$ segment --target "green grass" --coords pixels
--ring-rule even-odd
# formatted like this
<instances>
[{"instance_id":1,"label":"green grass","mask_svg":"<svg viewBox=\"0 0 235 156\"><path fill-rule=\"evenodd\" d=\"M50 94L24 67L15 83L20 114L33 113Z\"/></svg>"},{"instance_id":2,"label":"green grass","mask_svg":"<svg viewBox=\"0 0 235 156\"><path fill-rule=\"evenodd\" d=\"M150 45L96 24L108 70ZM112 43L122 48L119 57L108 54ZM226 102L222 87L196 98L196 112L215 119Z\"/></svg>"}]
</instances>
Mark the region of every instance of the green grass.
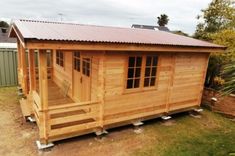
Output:
<instances>
[{"instance_id":1,"label":"green grass","mask_svg":"<svg viewBox=\"0 0 235 156\"><path fill-rule=\"evenodd\" d=\"M210 112L206 110L204 111L201 119L196 119L188 116L183 115L175 118L176 122L177 123L170 126L166 126L159 124L149 125L149 127L146 131L151 134L153 139L149 145L133 153L133 155L142 156L224 156L229 155L235 152L235 123L226 118L222 117L221 115Z\"/></svg>"}]
</instances>

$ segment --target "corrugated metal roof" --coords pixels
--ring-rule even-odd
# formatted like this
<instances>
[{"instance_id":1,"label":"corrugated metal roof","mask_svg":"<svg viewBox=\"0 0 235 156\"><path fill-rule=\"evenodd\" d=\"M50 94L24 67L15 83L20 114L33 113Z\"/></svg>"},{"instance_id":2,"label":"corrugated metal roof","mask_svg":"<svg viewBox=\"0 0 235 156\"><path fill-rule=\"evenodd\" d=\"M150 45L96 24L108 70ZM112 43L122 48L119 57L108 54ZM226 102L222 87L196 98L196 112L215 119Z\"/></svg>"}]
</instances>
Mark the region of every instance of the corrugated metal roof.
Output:
<instances>
[{"instance_id":1,"label":"corrugated metal roof","mask_svg":"<svg viewBox=\"0 0 235 156\"><path fill-rule=\"evenodd\" d=\"M15 20L14 24L20 32L24 39L50 40L61 41L71 41L94 42L98 42L117 43L140 44L166 45L186 46L207 47L223 48L223 46L218 45L203 41L167 32L141 29L127 28L112 27L102 26L86 25L69 23L51 22L44 21L24 20Z\"/></svg>"}]
</instances>

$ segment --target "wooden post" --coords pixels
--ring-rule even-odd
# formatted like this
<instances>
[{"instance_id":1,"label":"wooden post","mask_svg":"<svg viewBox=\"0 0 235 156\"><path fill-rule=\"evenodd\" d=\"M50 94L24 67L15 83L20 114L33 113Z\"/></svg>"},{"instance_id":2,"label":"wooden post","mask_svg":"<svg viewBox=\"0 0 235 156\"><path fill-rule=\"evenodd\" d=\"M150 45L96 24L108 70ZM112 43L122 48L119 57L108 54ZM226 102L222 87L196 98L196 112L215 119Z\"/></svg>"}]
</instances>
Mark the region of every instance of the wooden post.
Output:
<instances>
[{"instance_id":1,"label":"wooden post","mask_svg":"<svg viewBox=\"0 0 235 156\"><path fill-rule=\"evenodd\" d=\"M204 85L206 77L207 71L209 60L210 54L206 54L205 58L205 62L202 76L201 82L200 86L201 85L199 88L198 102L198 106L202 105L201 104L202 97L204 88Z\"/></svg>"},{"instance_id":2,"label":"wooden post","mask_svg":"<svg viewBox=\"0 0 235 156\"><path fill-rule=\"evenodd\" d=\"M35 62L34 51L33 49L29 49L28 55L29 69L29 76L30 92L31 92L36 89L36 83L35 68Z\"/></svg>"},{"instance_id":3,"label":"wooden post","mask_svg":"<svg viewBox=\"0 0 235 156\"><path fill-rule=\"evenodd\" d=\"M17 56L18 57L17 59L18 61L17 60L18 66L18 73L22 72L21 71L21 51L20 42L21 41L17 40L17 53L18 51Z\"/></svg>"},{"instance_id":4,"label":"wooden post","mask_svg":"<svg viewBox=\"0 0 235 156\"><path fill-rule=\"evenodd\" d=\"M105 52L103 52L103 56L102 54L100 58L99 58L98 79L99 90L98 91L99 95L98 93L98 100L101 101L100 104L100 118L99 116L100 122L100 127L103 128L104 124L104 102L105 86Z\"/></svg>"},{"instance_id":5,"label":"wooden post","mask_svg":"<svg viewBox=\"0 0 235 156\"><path fill-rule=\"evenodd\" d=\"M175 61L176 57L175 52L173 55L172 53L171 60L171 74L168 80L167 94L166 107L166 112L168 113L170 110L170 104L171 100L170 102L171 95L173 88L173 84L175 72Z\"/></svg>"},{"instance_id":6,"label":"wooden post","mask_svg":"<svg viewBox=\"0 0 235 156\"><path fill-rule=\"evenodd\" d=\"M40 122L39 128L40 142L45 144L49 143L47 142L48 138L48 111L47 113L48 107L48 87L47 70L47 54L45 50L39 50L38 54L39 62L38 68L39 70L39 93L41 106L40 107L41 112L40 110L39 124Z\"/></svg>"},{"instance_id":7,"label":"wooden post","mask_svg":"<svg viewBox=\"0 0 235 156\"><path fill-rule=\"evenodd\" d=\"M52 49L51 52L51 58L50 62L51 60L50 64L51 72L50 70L51 74L51 80L53 80L54 76L54 57L56 54L56 49Z\"/></svg>"},{"instance_id":8,"label":"wooden post","mask_svg":"<svg viewBox=\"0 0 235 156\"><path fill-rule=\"evenodd\" d=\"M22 73L22 77L23 75L22 80L22 84L23 92L26 96L28 93L28 89L27 74L27 70L26 59L26 55L24 47L21 45L20 46L21 59Z\"/></svg>"}]
</instances>

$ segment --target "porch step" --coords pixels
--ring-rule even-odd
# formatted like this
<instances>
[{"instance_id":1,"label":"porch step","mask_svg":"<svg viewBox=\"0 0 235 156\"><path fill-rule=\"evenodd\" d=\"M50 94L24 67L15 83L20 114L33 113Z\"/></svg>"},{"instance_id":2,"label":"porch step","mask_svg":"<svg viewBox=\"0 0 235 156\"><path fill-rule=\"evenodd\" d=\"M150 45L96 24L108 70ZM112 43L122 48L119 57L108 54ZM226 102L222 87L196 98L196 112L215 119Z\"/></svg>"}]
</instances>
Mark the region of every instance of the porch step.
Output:
<instances>
[{"instance_id":1,"label":"porch step","mask_svg":"<svg viewBox=\"0 0 235 156\"><path fill-rule=\"evenodd\" d=\"M27 99L21 98L23 99L19 100L22 112L23 116L26 117L30 116L31 114L30 108L28 108L27 101Z\"/></svg>"}]
</instances>

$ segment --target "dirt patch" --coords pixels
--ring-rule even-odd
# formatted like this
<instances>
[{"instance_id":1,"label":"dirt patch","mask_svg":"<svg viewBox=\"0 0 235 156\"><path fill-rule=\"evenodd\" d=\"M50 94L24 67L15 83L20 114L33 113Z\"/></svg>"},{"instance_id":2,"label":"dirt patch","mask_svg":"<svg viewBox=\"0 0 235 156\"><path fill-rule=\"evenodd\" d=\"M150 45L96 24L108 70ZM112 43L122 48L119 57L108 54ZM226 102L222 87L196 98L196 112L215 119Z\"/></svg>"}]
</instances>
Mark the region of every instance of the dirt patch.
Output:
<instances>
[{"instance_id":1,"label":"dirt patch","mask_svg":"<svg viewBox=\"0 0 235 156\"><path fill-rule=\"evenodd\" d=\"M36 125L32 123L25 122L20 109L20 105L18 101L18 97L17 92L15 87L9 88L0 88L0 127L1 131L0 140L0 154L1 156L5 155L16 156L22 155L27 156L41 155L46 156L53 156L74 155L85 156L89 155L104 156L104 155L121 156L130 155L134 151L141 148L146 145L147 141L144 141L144 134L135 134L132 126L128 126L114 129L115 130L109 130L110 133L102 139L97 139L95 135L91 134L73 138L57 142L55 142L55 146L53 148L42 151L38 151L35 142L38 138L38 130Z\"/></svg>"}]
</instances>

